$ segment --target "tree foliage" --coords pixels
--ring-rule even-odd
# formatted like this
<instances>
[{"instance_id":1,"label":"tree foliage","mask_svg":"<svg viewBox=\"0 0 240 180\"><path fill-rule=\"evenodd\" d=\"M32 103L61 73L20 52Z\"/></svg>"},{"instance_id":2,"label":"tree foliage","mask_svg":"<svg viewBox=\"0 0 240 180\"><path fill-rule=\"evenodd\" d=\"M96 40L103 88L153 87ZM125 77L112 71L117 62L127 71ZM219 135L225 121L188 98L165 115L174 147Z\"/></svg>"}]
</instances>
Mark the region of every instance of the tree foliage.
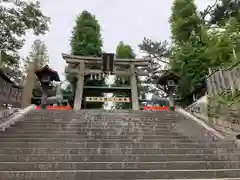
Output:
<instances>
[{"instance_id":1,"label":"tree foliage","mask_svg":"<svg viewBox=\"0 0 240 180\"><path fill-rule=\"evenodd\" d=\"M145 54L145 58L150 61L149 66L147 69L148 73L149 71L149 76L147 77L146 78L143 83L151 85L152 86L144 87L140 87L141 89L143 88L142 92L146 91L144 92L150 91L148 92L159 93L157 92L162 90L158 87L159 86L154 85L155 78L153 78L153 76L155 77L160 75L161 73L160 71L163 69L167 68L169 64L169 58L168 60L171 51L171 47L169 47L169 45L167 41L154 41L150 39L146 38L144 38L144 39L140 45L139 46L140 50Z\"/></svg>"},{"instance_id":2,"label":"tree foliage","mask_svg":"<svg viewBox=\"0 0 240 180\"><path fill-rule=\"evenodd\" d=\"M87 11L83 11L80 15L78 15L76 19L76 23L73 29L71 41L70 46L71 44L71 51L72 55L85 56L94 56L98 57L101 56L102 38L101 40L100 26L94 15L93 15ZM74 92L75 91L76 81L77 79L75 75L70 73L67 73L67 80L72 84L73 88Z\"/></svg>"},{"instance_id":3,"label":"tree foliage","mask_svg":"<svg viewBox=\"0 0 240 180\"><path fill-rule=\"evenodd\" d=\"M160 75L163 68L162 65L168 63L165 67L180 76L180 79L178 83L177 95L183 104L189 101L189 97L191 98L193 94L202 89L204 89L205 83L209 75L209 68L215 70L229 66L240 57L240 46L239 41L240 34L239 27L239 1L225 0L217 0L212 6L208 6L203 12L198 12L194 0L175 0L172 7L172 14L170 18L172 37L172 42L170 46L159 46L166 43L166 41L155 41L145 38L139 48L144 51L151 60L152 67L150 67L150 72L154 72L159 75ZM205 17L210 14L210 21ZM161 58L167 59L166 62L162 61ZM219 25L217 26L211 26L213 25Z\"/></svg>"},{"instance_id":4,"label":"tree foliage","mask_svg":"<svg viewBox=\"0 0 240 180\"><path fill-rule=\"evenodd\" d=\"M135 58L135 55L131 46L126 44L125 45L123 41L121 41L118 45L116 51L116 58L121 58L125 59L129 58L131 59Z\"/></svg>"},{"instance_id":5,"label":"tree foliage","mask_svg":"<svg viewBox=\"0 0 240 180\"><path fill-rule=\"evenodd\" d=\"M221 27L224 26L225 26L229 19L234 18L239 22L240 22L240 1L238 0L216 0L216 5L210 12L210 22L211 24L215 24Z\"/></svg>"},{"instance_id":6,"label":"tree foliage","mask_svg":"<svg viewBox=\"0 0 240 180\"><path fill-rule=\"evenodd\" d=\"M47 47L44 42L38 39L36 39L33 43L31 50L28 56L28 57L25 58L23 64L24 62L24 73L26 73L30 63L33 63L40 67L42 67L47 64L49 64L49 58L48 51Z\"/></svg>"},{"instance_id":7,"label":"tree foliage","mask_svg":"<svg viewBox=\"0 0 240 180\"><path fill-rule=\"evenodd\" d=\"M172 7L172 14L170 18L171 29L172 33L172 38L175 43L182 43L188 41L190 36L194 33L197 33L199 28L199 24L200 20L197 14L196 10L196 6L194 2L194 0L175 0Z\"/></svg>"},{"instance_id":8,"label":"tree foliage","mask_svg":"<svg viewBox=\"0 0 240 180\"><path fill-rule=\"evenodd\" d=\"M74 28L73 28L71 40L70 44L71 46L71 51L72 55L83 56L91 56L100 57L102 52L101 47L102 49L102 41L101 37L100 26L97 20L94 15L93 15L87 11L83 11L80 15L77 16ZM73 93L75 93L77 79L76 75L71 73L67 73L66 78L70 83L72 87ZM105 84L105 80L104 79L100 80L92 80L91 81L90 76L85 76L85 85L100 85ZM96 93L91 96L99 96L99 92L95 91L95 92ZM98 68L97 64L90 67L93 68Z\"/></svg>"},{"instance_id":9,"label":"tree foliage","mask_svg":"<svg viewBox=\"0 0 240 180\"><path fill-rule=\"evenodd\" d=\"M32 63L37 67L42 67L47 64L49 64L49 58L47 46L45 45L44 41L42 41L38 39L37 39L33 42L30 53L29 54L23 61L24 68L23 69L23 76L24 76L28 75L26 74L28 70L30 63ZM33 103L36 103L34 98L38 98L41 97L42 92L41 91L40 83L37 81L36 80L32 94L33 99ZM54 93L53 91L52 94Z\"/></svg>"},{"instance_id":10,"label":"tree foliage","mask_svg":"<svg viewBox=\"0 0 240 180\"><path fill-rule=\"evenodd\" d=\"M133 59L135 58L135 54L131 46L121 41L118 45L116 49L116 58L121 59ZM120 77L116 76L114 80L113 86L121 87L125 87L130 86L130 78L128 77ZM128 103L115 103L114 106L117 109L128 109L130 108L130 104ZM128 97L131 95L127 92L124 91L120 92L114 93L114 97Z\"/></svg>"},{"instance_id":11,"label":"tree foliage","mask_svg":"<svg viewBox=\"0 0 240 180\"><path fill-rule=\"evenodd\" d=\"M28 2L20 0L20 3L13 7L8 8L1 3L0 8L0 48L2 51L2 58L5 64L11 65L18 62L19 57L18 52L23 46L25 41L25 36L27 31L32 30L35 35L44 34L48 29L48 25L50 21L49 17L45 16L42 12L40 8L40 2Z\"/></svg>"},{"instance_id":12,"label":"tree foliage","mask_svg":"<svg viewBox=\"0 0 240 180\"><path fill-rule=\"evenodd\" d=\"M73 30L71 41L71 47L72 53L73 55L84 56L97 56L97 57L101 56L102 38L101 40L100 26L94 15L93 15L87 11L83 11L78 17L77 15L76 24Z\"/></svg>"}]
</instances>

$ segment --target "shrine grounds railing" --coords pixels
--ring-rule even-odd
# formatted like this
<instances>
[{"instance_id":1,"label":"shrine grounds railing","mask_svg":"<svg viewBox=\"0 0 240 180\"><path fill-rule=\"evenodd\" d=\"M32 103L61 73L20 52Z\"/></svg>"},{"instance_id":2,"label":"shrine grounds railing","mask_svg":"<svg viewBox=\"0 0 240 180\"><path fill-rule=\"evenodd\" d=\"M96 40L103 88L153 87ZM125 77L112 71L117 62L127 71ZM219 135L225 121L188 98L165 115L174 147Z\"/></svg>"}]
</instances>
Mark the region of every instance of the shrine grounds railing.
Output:
<instances>
[{"instance_id":1,"label":"shrine grounds railing","mask_svg":"<svg viewBox=\"0 0 240 180\"><path fill-rule=\"evenodd\" d=\"M0 68L0 106L1 108L5 108L8 106L12 107L13 108L20 108L21 104L22 92L22 88L14 83Z\"/></svg>"}]
</instances>

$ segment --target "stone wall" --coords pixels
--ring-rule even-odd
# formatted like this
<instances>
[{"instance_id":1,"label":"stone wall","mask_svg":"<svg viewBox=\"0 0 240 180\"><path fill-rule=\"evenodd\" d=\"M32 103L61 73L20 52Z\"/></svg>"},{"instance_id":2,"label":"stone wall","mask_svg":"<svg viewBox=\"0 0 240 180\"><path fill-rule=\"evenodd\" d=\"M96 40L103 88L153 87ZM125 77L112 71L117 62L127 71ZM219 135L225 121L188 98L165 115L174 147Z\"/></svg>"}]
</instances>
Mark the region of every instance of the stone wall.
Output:
<instances>
[{"instance_id":1,"label":"stone wall","mask_svg":"<svg viewBox=\"0 0 240 180\"><path fill-rule=\"evenodd\" d=\"M240 133L240 100L239 96L240 88L240 69L239 65L234 67L227 70L220 70L214 73L209 77L207 81L208 99L208 122L212 124L214 128L229 136L233 135L234 136ZM211 71L208 73L212 73Z\"/></svg>"},{"instance_id":2,"label":"stone wall","mask_svg":"<svg viewBox=\"0 0 240 180\"><path fill-rule=\"evenodd\" d=\"M225 90L231 90L234 94L236 90L240 91L240 67L238 66L235 67L228 70L220 70L214 73L213 72L213 75L211 70L209 70L209 73L212 74L208 79L207 80L207 87L208 95L215 95Z\"/></svg>"},{"instance_id":3,"label":"stone wall","mask_svg":"<svg viewBox=\"0 0 240 180\"><path fill-rule=\"evenodd\" d=\"M234 135L240 134L240 98L237 96L236 95L228 93L219 95L217 95L209 97L208 114L209 119L210 123L214 125L215 129L219 130L227 135L232 136L230 135L236 136Z\"/></svg>"},{"instance_id":4,"label":"stone wall","mask_svg":"<svg viewBox=\"0 0 240 180\"><path fill-rule=\"evenodd\" d=\"M209 124L217 130L221 132L227 136L235 136L240 133L240 67L236 66L230 70L220 70L214 73L208 78L207 83L207 89L208 93L197 101L185 109L191 113L195 116L203 120ZM209 73L212 74L211 70Z\"/></svg>"}]
</instances>

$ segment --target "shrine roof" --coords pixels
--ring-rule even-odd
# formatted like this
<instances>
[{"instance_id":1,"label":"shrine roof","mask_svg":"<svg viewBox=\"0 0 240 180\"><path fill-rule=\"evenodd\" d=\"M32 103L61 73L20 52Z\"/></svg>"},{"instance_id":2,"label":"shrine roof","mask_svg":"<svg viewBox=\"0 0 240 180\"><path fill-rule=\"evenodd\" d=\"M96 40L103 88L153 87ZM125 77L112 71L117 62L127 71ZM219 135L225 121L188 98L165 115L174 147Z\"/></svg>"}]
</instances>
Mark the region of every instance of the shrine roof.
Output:
<instances>
[{"instance_id":1,"label":"shrine roof","mask_svg":"<svg viewBox=\"0 0 240 180\"><path fill-rule=\"evenodd\" d=\"M0 69L0 77L6 82L12 84L12 86L18 88L22 88L22 87L13 81L11 79L7 74L1 67Z\"/></svg>"},{"instance_id":2,"label":"shrine roof","mask_svg":"<svg viewBox=\"0 0 240 180\"><path fill-rule=\"evenodd\" d=\"M180 76L177 74L169 70L162 71L162 73L160 76L156 76L152 78L155 79L155 83L158 84L163 85L167 84L168 79L169 80L173 80L176 81L180 79Z\"/></svg>"}]
</instances>

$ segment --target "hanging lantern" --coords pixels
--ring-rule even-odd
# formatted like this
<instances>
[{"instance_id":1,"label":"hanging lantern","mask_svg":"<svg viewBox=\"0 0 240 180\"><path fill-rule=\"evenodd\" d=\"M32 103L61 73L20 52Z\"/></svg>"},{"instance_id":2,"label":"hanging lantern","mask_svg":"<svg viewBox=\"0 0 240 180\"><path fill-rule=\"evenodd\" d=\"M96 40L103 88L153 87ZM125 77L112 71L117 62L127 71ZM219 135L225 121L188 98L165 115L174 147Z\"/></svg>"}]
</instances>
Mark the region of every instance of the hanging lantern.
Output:
<instances>
[{"instance_id":1,"label":"hanging lantern","mask_svg":"<svg viewBox=\"0 0 240 180\"><path fill-rule=\"evenodd\" d=\"M90 78L90 80L93 80L93 77L91 73Z\"/></svg>"},{"instance_id":2,"label":"hanging lantern","mask_svg":"<svg viewBox=\"0 0 240 180\"><path fill-rule=\"evenodd\" d=\"M97 79L97 75L95 73L94 78L96 81Z\"/></svg>"}]
</instances>

